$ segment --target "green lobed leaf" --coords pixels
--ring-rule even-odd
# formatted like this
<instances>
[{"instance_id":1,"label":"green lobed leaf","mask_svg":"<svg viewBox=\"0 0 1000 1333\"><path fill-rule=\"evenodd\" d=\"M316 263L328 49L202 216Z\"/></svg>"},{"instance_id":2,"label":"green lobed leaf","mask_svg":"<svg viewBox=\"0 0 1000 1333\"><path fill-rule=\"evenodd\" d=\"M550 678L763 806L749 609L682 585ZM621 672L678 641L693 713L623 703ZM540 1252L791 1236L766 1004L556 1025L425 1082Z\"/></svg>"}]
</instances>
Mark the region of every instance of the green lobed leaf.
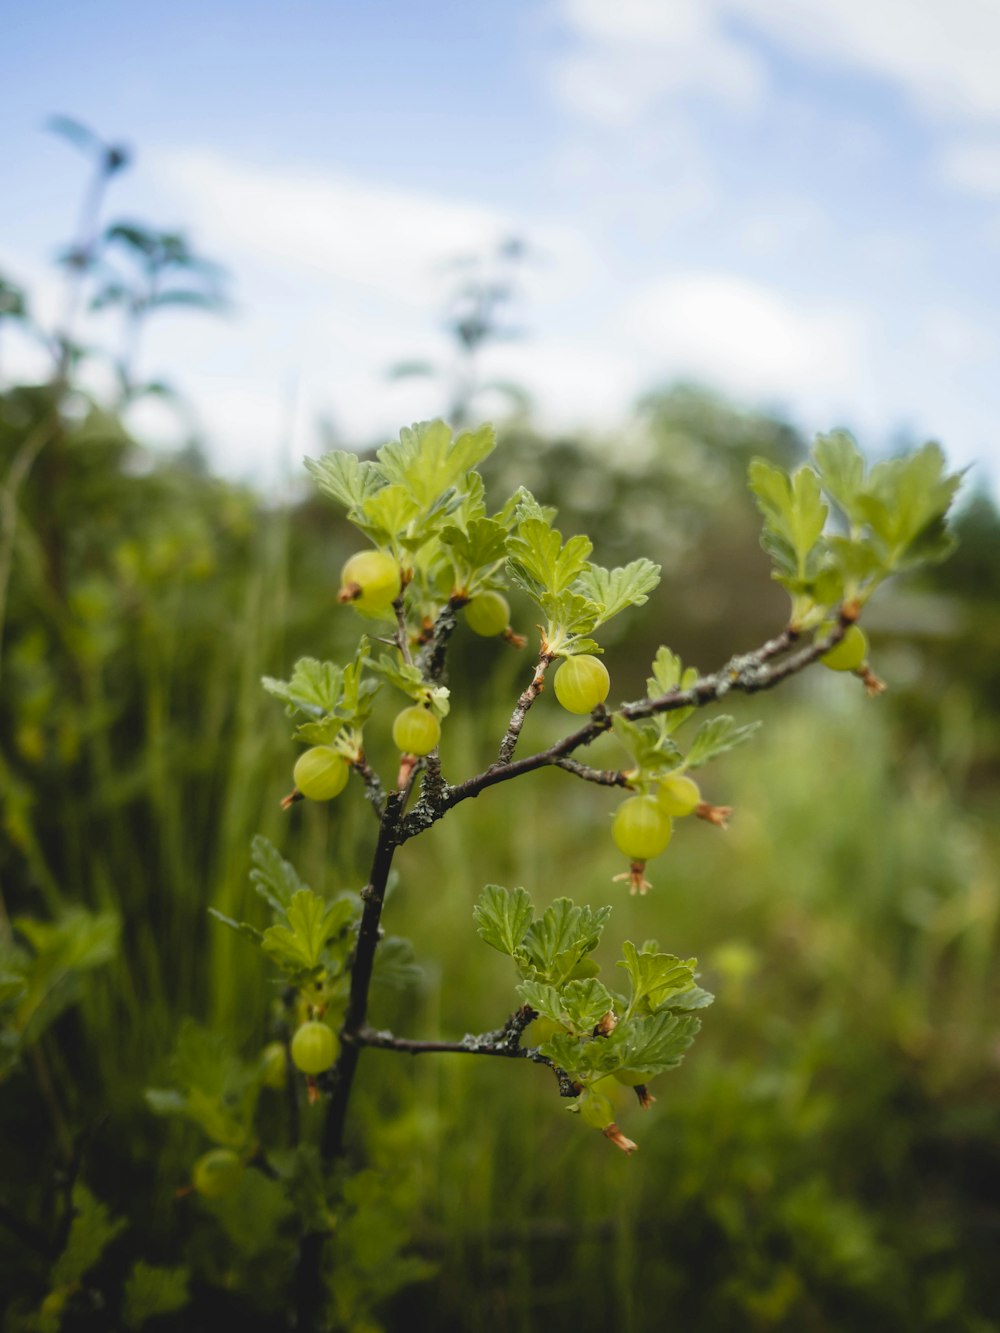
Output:
<instances>
[{"instance_id":1,"label":"green lobed leaf","mask_svg":"<svg viewBox=\"0 0 1000 1333\"><path fill-rule=\"evenodd\" d=\"M572 1077L587 1081L593 1076L612 1071L616 1066L613 1050L606 1039L595 1039L589 1036L575 1035L565 1032L557 1032L539 1047L539 1052Z\"/></svg>"},{"instance_id":2,"label":"green lobed leaf","mask_svg":"<svg viewBox=\"0 0 1000 1333\"><path fill-rule=\"evenodd\" d=\"M46 921L25 917L14 918L15 930L29 943L30 951L14 947L5 951L4 966L11 974L10 990L17 989L15 978L19 976L22 982L16 1008L10 1019L15 1034L8 1047L4 1068L16 1057L16 1042L33 1043L77 996L76 983L79 973L104 965L116 955L120 932L120 920L115 912L93 913L79 906L63 910L54 921Z\"/></svg>"},{"instance_id":3,"label":"green lobed leaf","mask_svg":"<svg viewBox=\"0 0 1000 1333\"><path fill-rule=\"evenodd\" d=\"M576 1034L590 1034L603 1017L614 1009L612 993L597 978L587 978L567 982L558 988L541 982L529 980L518 985L517 992L524 1002L540 1014L563 1025Z\"/></svg>"},{"instance_id":4,"label":"green lobed leaf","mask_svg":"<svg viewBox=\"0 0 1000 1333\"><path fill-rule=\"evenodd\" d=\"M27 940L35 954L31 971L37 979L42 973L53 976L72 970L89 970L111 961L117 953L120 930L120 919L115 912L93 913L78 907L67 908L54 922L25 917L14 918L13 926Z\"/></svg>"},{"instance_id":5,"label":"green lobed leaf","mask_svg":"<svg viewBox=\"0 0 1000 1333\"><path fill-rule=\"evenodd\" d=\"M388 480L406 488L422 509L427 509L446 489L458 487L467 473L492 452L496 442L493 426L485 425L474 431L466 431L453 440L451 428L441 420L414 424L411 428L401 430L399 441L388 444L378 451L378 459Z\"/></svg>"},{"instance_id":6,"label":"green lobed leaf","mask_svg":"<svg viewBox=\"0 0 1000 1333\"><path fill-rule=\"evenodd\" d=\"M79 1281L87 1271L96 1264L108 1246L127 1226L125 1219L113 1217L108 1207L96 1198L86 1186L78 1181L72 1189L73 1216L64 1250L55 1263L50 1278L53 1289L69 1286Z\"/></svg>"},{"instance_id":7,"label":"green lobed leaf","mask_svg":"<svg viewBox=\"0 0 1000 1333\"><path fill-rule=\"evenodd\" d=\"M502 521L511 522L518 525L528 519L538 519L548 526L552 524L558 512L554 506L542 506L528 489L522 486L509 499L498 516Z\"/></svg>"},{"instance_id":8,"label":"green lobed leaf","mask_svg":"<svg viewBox=\"0 0 1000 1333\"><path fill-rule=\"evenodd\" d=\"M332 714L340 701L343 685L343 670L334 663L321 661L307 656L296 662L292 677L288 682L264 676L261 683L266 691L286 703L291 711L304 712L314 717Z\"/></svg>"},{"instance_id":9,"label":"green lobed leaf","mask_svg":"<svg viewBox=\"0 0 1000 1333\"><path fill-rule=\"evenodd\" d=\"M284 915L294 895L307 888L290 862L283 859L272 843L262 835L255 835L252 842L250 879L257 891L280 917Z\"/></svg>"},{"instance_id":10,"label":"green lobed leaf","mask_svg":"<svg viewBox=\"0 0 1000 1333\"><path fill-rule=\"evenodd\" d=\"M521 999L541 1016L558 1023L563 1022L563 1011L559 988L534 980L530 980L517 985L516 990Z\"/></svg>"},{"instance_id":11,"label":"green lobed leaf","mask_svg":"<svg viewBox=\"0 0 1000 1333\"><path fill-rule=\"evenodd\" d=\"M579 1032L592 1030L614 1008L613 997L607 987L596 978L590 978L569 981L561 988L560 995L565 1020L571 1028Z\"/></svg>"},{"instance_id":12,"label":"green lobed leaf","mask_svg":"<svg viewBox=\"0 0 1000 1333\"><path fill-rule=\"evenodd\" d=\"M187 1020L181 1025L170 1064L172 1087L146 1089L145 1099L156 1114L181 1116L194 1122L216 1143L238 1149L243 1148L252 1136L252 1122L260 1087L257 1067L246 1065L238 1058L224 1035L206 1030L192 1020Z\"/></svg>"},{"instance_id":13,"label":"green lobed leaf","mask_svg":"<svg viewBox=\"0 0 1000 1333\"><path fill-rule=\"evenodd\" d=\"M657 586L660 580L661 567L645 558L640 558L623 567L608 569L595 564L588 564L577 580L576 589L600 608L597 624L602 624L629 606L640 606L648 602L648 593Z\"/></svg>"},{"instance_id":14,"label":"green lobed leaf","mask_svg":"<svg viewBox=\"0 0 1000 1333\"><path fill-rule=\"evenodd\" d=\"M648 776L655 776L669 771L678 764L682 757L680 750L669 738L657 719L639 722L630 721L615 713L612 718L612 728L616 736L632 757L635 767Z\"/></svg>"},{"instance_id":15,"label":"green lobed leaf","mask_svg":"<svg viewBox=\"0 0 1000 1333\"><path fill-rule=\"evenodd\" d=\"M419 666L404 662L398 652L396 657L386 654L381 654L378 662L369 662L371 666L385 676L389 683L416 702L429 705L437 718L445 718L450 710L450 691L446 686L429 686Z\"/></svg>"},{"instance_id":16,"label":"green lobed leaf","mask_svg":"<svg viewBox=\"0 0 1000 1333\"><path fill-rule=\"evenodd\" d=\"M608 905L595 911L588 906L577 905L566 897L557 898L546 910L541 918L533 922L523 937L522 946L530 963L544 979L557 983L564 980L584 955L596 948L611 910Z\"/></svg>"},{"instance_id":17,"label":"green lobed leaf","mask_svg":"<svg viewBox=\"0 0 1000 1333\"><path fill-rule=\"evenodd\" d=\"M641 952L629 940L623 944L623 958L617 965L627 972L631 983L630 1014L654 1013L664 1007L676 1008L675 999L698 989L695 978L696 959L681 960L675 955L645 950Z\"/></svg>"},{"instance_id":18,"label":"green lobed leaf","mask_svg":"<svg viewBox=\"0 0 1000 1333\"><path fill-rule=\"evenodd\" d=\"M502 522L492 518L481 517L470 520L465 530L452 523L441 530L440 539L449 548L461 585L466 585L478 571L490 569L506 557L508 531Z\"/></svg>"},{"instance_id":19,"label":"green lobed leaf","mask_svg":"<svg viewBox=\"0 0 1000 1333\"><path fill-rule=\"evenodd\" d=\"M404 485L390 484L370 496L365 502L362 510L366 527L380 544L390 544L401 535L414 520L420 518L425 512L418 501Z\"/></svg>"},{"instance_id":20,"label":"green lobed leaf","mask_svg":"<svg viewBox=\"0 0 1000 1333\"><path fill-rule=\"evenodd\" d=\"M760 543L771 556L780 572L802 578L809 572L809 559L822 536L828 511L822 497L818 475L810 468L804 465L791 476L763 459L754 458L749 465L749 486L766 521Z\"/></svg>"},{"instance_id":21,"label":"green lobed leaf","mask_svg":"<svg viewBox=\"0 0 1000 1333\"><path fill-rule=\"evenodd\" d=\"M347 509L349 516L361 511L366 500L385 484L385 477L375 462L361 460L355 453L336 450L323 455L319 460L306 459L305 464L320 490L334 498Z\"/></svg>"},{"instance_id":22,"label":"green lobed leaf","mask_svg":"<svg viewBox=\"0 0 1000 1333\"><path fill-rule=\"evenodd\" d=\"M301 889L293 895L286 911L287 924L276 924L265 930L260 946L283 969L290 972L311 971L320 965L325 947L349 926L355 915L355 905L350 898L340 898L327 902L309 889Z\"/></svg>"},{"instance_id":23,"label":"green lobed leaf","mask_svg":"<svg viewBox=\"0 0 1000 1333\"><path fill-rule=\"evenodd\" d=\"M945 458L940 447L932 441L910 455L878 464L872 471L863 503L867 519L889 549L893 568L900 569L942 558L951 549L952 541L944 525L946 515L961 481L961 474L947 475Z\"/></svg>"},{"instance_id":24,"label":"green lobed leaf","mask_svg":"<svg viewBox=\"0 0 1000 1333\"><path fill-rule=\"evenodd\" d=\"M561 533L553 528L543 518L529 517L520 522L517 533L508 539L509 564L519 576L519 582L530 595L537 597L539 591L557 594L569 590L571 585L587 566L592 544L586 536L578 535L570 538L564 546Z\"/></svg>"},{"instance_id":25,"label":"green lobed leaf","mask_svg":"<svg viewBox=\"0 0 1000 1333\"><path fill-rule=\"evenodd\" d=\"M485 942L504 954L514 956L519 950L525 935L533 920L534 910L530 897L524 888L519 887L512 891L497 885L488 885L484 889L478 902L473 909L473 917L477 924L479 935Z\"/></svg>"},{"instance_id":26,"label":"green lobed leaf","mask_svg":"<svg viewBox=\"0 0 1000 1333\"><path fill-rule=\"evenodd\" d=\"M260 944L263 935L261 931L249 923L235 920L212 907L208 907L209 914L222 923L255 943Z\"/></svg>"},{"instance_id":27,"label":"green lobed leaf","mask_svg":"<svg viewBox=\"0 0 1000 1333\"><path fill-rule=\"evenodd\" d=\"M703 723L696 733L686 756L685 763L688 768L696 768L722 754L751 739L762 724L758 721L743 725L738 725L733 717L726 715L719 715Z\"/></svg>"},{"instance_id":28,"label":"green lobed leaf","mask_svg":"<svg viewBox=\"0 0 1000 1333\"><path fill-rule=\"evenodd\" d=\"M669 693L677 689L687 689L698 677L697 669L692 667L684 669L681 658L665 646L660 646L652 663L650 676L647 681L648 696L652 698Z\"/></svg>"},{"instance_id":29,"label":"green lobed leaf","mask_svg":"<svg viewBox=\"0 0 1000 1333\"><path fill-rule=\"evenodd\" d=\"M844 585L860 586L881 573L884 568L884 557L872 541L866 538L851 538L834 535L827 540L838 572ZM833 596L817 597L821 604L833 607L840 597L834 592Z\"/></svg>"},{"instance_id":30,"label":"green lobed leaf","mask_svg":"<svg viewBox=\"0 0 1000 1333\"><path fill-rule=\"evenodd\" d=\"M862 523L865 517L858 503L865 486L865 461L852 436L847 431L835 431L828 434L817 436L812 453L824 490L836 503L852 526Z\"/></svg>"},{"instance_id":31,"label":"green lobed leaf","mask_svg":"<svg viewBox=\"0 0 1000 1333\"><path fill-rule=\"evenodd\" d=\"M801 567L804 571L807 557L822 536L828 514L828 508L823 500L819 479L815 471L807 466L802 466L792 476L792 491L793 505L791 519L791 539Z\"/></svg>"},{"instance_id":32,"label":"green lobed leaf","mask_svg":"<svg viewBox=\"0 0 1000 1333\"><path fill-rule=\"evenodd\" d=\"M373 975L373 984L387 990L404 990L419 985L424 977L423 970L416 961L414 949L411 940L390 935L381 941L375 956Z\"/></svg>"},{"instance_id":33,"label":"green lobed leaf","mask_svg":"<svg viewBox=\"0 0 1000 1333\"><path fill-rule=\"evenodd\" d=\"M535 599L548 618L550 630L549 639L560 632L565 636L574 636L572 642L562 644L565 655L584 653L602 653L604 649L590 639L581 639L579 635L585 635L601 621L601 610L598 604L576 592L565 591L558 594L543 593Z\"/></svg>"},{"instance_id":34,"label":"green lobed leaf","mask_svg":"<svg viewBox=\"0 0 1000 1333\"><path fill-rule=\"evenodd\" d=\"M181 1309L189 1302L189 1270L184 1267L162 1267L149 1264L140 1258L135 1264L125 1284L123 1314L124 1324L131 1329L141 1329L149 1319Z\"/></svg>"},{"instance_id":35,"label":"green lobed leaf","mask_svg":"<svg viewBox=\"0 0 1000 1333\"><path fill-rule=\"evenodd\" d=\"M666 1010L619 1026L609 1039L618 1062L614 1067L629 1068L645 1072L651 1077L678 1065L700 1029L700 1020L692 1014L679 1014Z\"/></svg>"},{"instance_id":36,"label":"green lobed leaf","mask_svg":"<svg viewBox=\"0 0 1000 1333\"><path fill-rule=\"evenodd\" d=\"M660 646L651 667L652 674L647 681L647 697L654 698L671 693L675 690L688 690L698 679L698 669L692 666L684 668L680 657L665 646ZM656 720L663 736L668 736L675 732L694 711L692 706L657 715Z\"/></svg>"}]
</instances>

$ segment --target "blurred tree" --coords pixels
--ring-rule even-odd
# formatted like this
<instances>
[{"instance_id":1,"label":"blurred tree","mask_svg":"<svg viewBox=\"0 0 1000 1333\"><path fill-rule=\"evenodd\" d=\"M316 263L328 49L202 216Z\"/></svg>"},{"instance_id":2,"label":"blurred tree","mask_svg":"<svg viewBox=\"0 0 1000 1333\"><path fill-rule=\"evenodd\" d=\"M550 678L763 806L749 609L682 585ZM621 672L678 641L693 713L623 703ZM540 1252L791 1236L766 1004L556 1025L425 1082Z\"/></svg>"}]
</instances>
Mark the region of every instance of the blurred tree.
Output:
<instances>
[{"instance_id":1,"label":"blurred tree","mask_svg":"<svg viewBox=\"0 0 1000 1333\"><path fill-rule=\"evenodd\" d=\"M96 290L89 303L90 310L118 309L123 317L122 346L115 363L120 389L120 407L143 395L172 393L162 381L137 382L136 371L142 333L151 314L173 306L217 313L227 306L223 290L225 271L220 265L197 256L182 233L155 230L136 222L118 222L105 229L101 253L92 270ZM124 259L126 271L115 260Z\"/></svg>"},{"instance_id":2,"label":"blurred tree","mask_svg":"<svg viewBox=\"0 0 1000 1333\"><path fill-rule=\"evenodd\" d=\"M499 394L522 413L530 407L530 398L524 388L508 380L482 379L481 356L493 344L522 336L518 327L504 321L504 313L518 295L518 272L530 253L527 243L514 235L500 242L492 251L455 257L442 267L455 278L445 301L443 324L454 346L454 359L449 367L418 359L398 362L388 372L390 378L428 377L442 380L447 387L448 402L444 415L456 429L468 424L473 415L477 400L487 393Z\"/></svg>"}]
</instances>

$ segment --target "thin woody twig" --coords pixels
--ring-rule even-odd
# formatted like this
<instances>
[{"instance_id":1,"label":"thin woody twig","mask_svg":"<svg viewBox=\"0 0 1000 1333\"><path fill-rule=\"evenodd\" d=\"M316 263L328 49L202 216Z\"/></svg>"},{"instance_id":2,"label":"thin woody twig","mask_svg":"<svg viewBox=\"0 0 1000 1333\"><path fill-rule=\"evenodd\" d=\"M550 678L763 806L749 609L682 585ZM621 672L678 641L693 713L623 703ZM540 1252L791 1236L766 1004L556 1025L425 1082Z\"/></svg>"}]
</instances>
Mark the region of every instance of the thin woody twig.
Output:
<instances>
[{"instance_id":1,"label":"thin woody twig","mask_svg":"<svg viewBox=\"0 0 1000 1333\"><path fill-rule=\"evenodd\" d=\"M392 604L396 616L397 628L394 641L407 665L412 665L413 661L409 641L409 630L407 625L402 590Z\"/></svg>"},{"instance_id":2,"label":"thin woody twig","mask_svg":"<svg viewBox=\"0 0 1000 1333\"><path fill-rule=\"evenodd\" d=\"M585 780L601 785L628 787L628 778L626 772L619 770L600 770L567 756L555 760L555 765Z\"/></svg>"},{"instance_id":3,"label":"thin woody twig","mask_svg":"<svg viewBox=\"0 0 1000 1333\"><path fill-rule=\"evenodd\" d=\"M445 674L446 652L448 642L457 625L457 612L465 602L465 598L453 597L441 610L418 654L417 663L425 679L437 684L443 683Z\"/></svg>"},{"instance_id":4,"label":"thin woody twig","mask_svg":"<svg viewBox=\"0 0 1000 1333\"><path fill-rule=\"evenodd\" d=\"M460 802L477 796L487 788L546 766L556 765L611 728L613 715L635 720L685 708L699 708L720 700L733 691L750 694L772 688L813 663L840 641L850 621L841 617L829 633L795 652L788 652L798 640L798 633L789 628L753 652L734 656L720 670L699 678L687 689L675 688L658 697L624 704L612 713L602 708L596 710L588 723L545 750L523 758L496 762L483 772L448 789L443 799L435 805L419 805L402 824L401 841L420 833ZM536 690L523 712L538 695ZM512 726L519 711L515 709Z\"/></svg>"},{"instance_id":5,"label":"thin woody twig","mask_svg":"<svg viewBox=\"0 0 1000 1333\"><path fill-rule=\"evenodd\" d=\"M376 1030L366 1026L348 1037L361 1046L390 1050L413 1055L429 1053L445 1053L477 1055L526 1060L550 1068L558 1081L561 1095L571 1097L578 1095L579 1088L562 1069L535 1047L520 1046L520 1039L524 1030L537 1015L530 1007L525 1006L513 1015L502 1029L476 1035L467 1034L461 1041L417 1040L397 1037L387 1030Z\"/></svg>"},{"instance_id":6,"label":"thin woody twig","mask_svg":"<svg viewBox=\"0 0 1000 1333\"><path fill-rule=\"evenodd\" d=\"M363 754L352 765L363 781L367 797L373 808L377 818L381 819L385 801L385 793L380 779Z\"/></svg>"},{"instance_id":7,"label":"thin woody twig","mask_svg":"<svg viewBox=\"0 0 1000 1333\"><path fill-rule=\"evenodd\" d=\"M499 749L497 764L502 766L511 762L527 713L544 686L544 676L553 659L551 655L543 652L536 665L532 681L523 692L517 702Z\"/></svg>"}]
</instances>

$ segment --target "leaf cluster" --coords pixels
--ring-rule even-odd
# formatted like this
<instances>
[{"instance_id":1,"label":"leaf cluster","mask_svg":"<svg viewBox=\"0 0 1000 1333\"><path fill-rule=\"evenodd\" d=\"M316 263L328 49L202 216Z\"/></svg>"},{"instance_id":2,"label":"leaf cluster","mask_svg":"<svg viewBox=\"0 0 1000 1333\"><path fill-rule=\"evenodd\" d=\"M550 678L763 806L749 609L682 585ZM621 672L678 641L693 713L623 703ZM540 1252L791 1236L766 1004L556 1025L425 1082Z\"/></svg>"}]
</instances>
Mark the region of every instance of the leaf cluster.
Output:
<instances>
[{"instance_id":1,"label":"leaf cluster","mask_svg":"<svg viewBox=\"0 0 1000 1333\"><path fill-rule=\"evenodd\" d=\"M119 947L120 920L115 912L92 913L83 908L73 906L52 922L20 916L12 922L23 945L12 940L0 947L0 1080L14 1067L22 1050L36 1042L63 1010L78 998L80 975L113 960Z\"/></svg>"},{"instance_id":2,"label":"leaf cluster","mask_svg":"<svg viewBox=\"0 0 1000 1333\"><path fill-rule=\"evenodd\" d=\"M381 682L364 676L369 646L368 639L363 636L353 661L344 667L310 657L301 658L296 662L291 679L287 681L265 676L262 680L263 689L284 702L289 717L303 716L309 720L299 723L295 736L312 745L338 744L349 760L356 759L360 747L359 738L361 730L370 713Z\"/></svg>"},{"instance_id":3,"label":"leaf cluster","mask_svg":"<svg viewBox=\"0 0 1000 1333\"><path fill-rule=\"evenodd\" d=\"M552 526L554 514L539 507L527 493L517 508L518 524L508 543L507 572L513 583L526 593L545 615L543 650L553 656L600 652L600 646L589 637L597 628L628 607L644 605L660 578L660 566L642 557L622 567L607 569L588 560L593 546L586 536L575 535L563 542L562 534Z\"/></svg>"},{"instance_id":4,"label":"leaf cluster","mask_svg":"<svg viewBox=\"0 0 1000 1333\"><path fill-rule=\"evenodd\" d=\"M555 1028L537 1049L583 1088L620 1069L651 1078L677 1065L701 1026L694 1012L711 1004L712 996L696 984L696 961L660 952L652 940L640 949L626 941L620 966L630 981L628 994L618 993L598 979L599 967L588 955L596 948L611 908L594 910L560 897L537 919L528 892L489 885L473 911L480 935L485 942L513 959L522 978L516 989L522 1001Z\"/></svg>"},{"instance_id":5,"label":"leaf cluster","mask_svg":"<svg viewBox=\"0 0 1000 1333\"><path fill-rule=\"evenodd\" d=\"M961 480L961 474L948 474L941 446L932 442L905 456L883 461L870 469L850 434L841 431L817 437L811 461L790 474L757 457L749 466L749 485L764 519L761 543L773 562L773 577L787 589L792 601L792 624L798 628L814 628L845 602L860 608L887 576L945 558L954 544L945 519Z\"/></svg>"},{"instance_id":6,"label":"leaf cluster","mask_svg":"<svg viewBox=\"0 0 1000 1333\"><path fill-rule=\"evenodd\" d=\"M170 1086L145 1090L146 1102L156 1114L176 1116L195 1123L213 1143L239 1151L247 1149L253 1143L253 1120L262 1083L262 1067L241 1061L223 1034L208 1031L189 1018L181 1025L169 1066Z\"/></svg>"},{"instance_id":7,"label":"leaf cluster","mask_svg":"<svg viewBox=\"0 0 1000 1333\"><path fill-rule=\"evenodd\" d=\"M546 616L544 649L555 654L594 651L598 647L586 636L628 606L642 605L659 580L659 567L643 558L611 571L589 561L592 543L582 535L564 541L553 525L555 511L539 505L527 490L519 489L496 514L488 515L478 465L496 446L491 426L453 436L450 428L438 420L402 430L399 440L380 448L374 461L336 450L307 465L320 488L347 509L347 518L381 549L391 552L407 574L406 601L417 619L433 620L448 601L461 603L483 590L513 585L524 591Z\"/></svg>"},{"instance_id":8,"label":"leaf cluster","mask_svg":"<svg viewBox=\"0 0 1000 1333\"><path fill-rule=\"evenodd\" d=\"M612 720L613 731L632 757L634 766L629 776L630 786L644 788L667 774L698 768L751 739L760 726L759 722L740 725L731 715L721 714L703 721L684 751L674 736L696 710L694 705L659 712L647 719L635 720L616 714ZM662 645L656 654L647 683L647 698L656 699L689 690L699 678L697 668L683 665L679 656Z\"/></svg>"},{"instance_id":9,"label":"leaf cluster","mask_svg":"<svg viewBox=\"0 0 1000 1333\"><path fill-rule=\"evenodd\" d=\"M313 996L320 987L328 998L330 989L344 973L360 908L357 896L345 893L328 902L303 883L293 865L284 859L270 841L259 835L253 839L251 879L254 887L272 911L273 923L262 931L250 923L232 920L214 909L209 909L216 918L258 944L269 958L286 976L290 983L301 988L309 987Z\"/></svg>"}]
</instances>

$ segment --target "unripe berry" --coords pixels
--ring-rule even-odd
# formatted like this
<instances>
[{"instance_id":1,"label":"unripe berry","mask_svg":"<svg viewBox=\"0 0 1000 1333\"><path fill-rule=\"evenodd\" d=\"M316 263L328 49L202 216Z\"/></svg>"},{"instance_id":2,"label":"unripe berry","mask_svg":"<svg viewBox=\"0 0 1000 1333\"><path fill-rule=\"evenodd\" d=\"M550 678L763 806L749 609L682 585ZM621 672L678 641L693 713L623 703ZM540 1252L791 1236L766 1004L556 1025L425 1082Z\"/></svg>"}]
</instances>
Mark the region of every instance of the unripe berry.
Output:
<instances>
[{"instance_id":1,"label":"unripe berry","mask_svg":"<svg viewBox=\"0 0 1000 1333\"><path fill-rule=\"evenodd\" d=\"M330 1027L319 1021L311 1020L302 1024L293 1036L291 1044L291 1054L293 1062L301 1072L311 1075L319 1074L332 1067L339 1053L340 1044L339 1040Z\"/></svg>"},{"instance_id":2,"label":"unripe berry","mask_svg":"<svg viewBox=\"0 0 1000 1333\"><path fill-rule=\"evenodd\" d=\"M261 1055L261 1082L264 1086L274 1090L280 1090L285 1086L287 1065L287 1054L283 1042L275 1041L266 1046Z\"/></svg>"},{"instance_id":3,"label":"unripe berry","mask_svg":"<svg viewBox=\"0 0 1000 1333\"><path fill-rule=\"evenodd\" d=\"M580 1114L585 1123L595 1128L602 1130L614 1122L615 1114L612 1104L607 1097L590 1089L585 1089L579 1099Z\"/></svg>"},{"instance_id":4,"label":"unripe berry","mask_svg":"<svg viewBox=\"0 0 1000 1333\"><path fill-rule=\"evenodd\" d=\"M695 781L683 774L676 773L667 775L659 781L655 795L660 808L669 816L682 817L692 814L701 803L700 789Z\"/></svg>"},{"instance_id":5,"label":"unripe berry","mask_svg":"<svg viewBox=\"0 0 1000 1333\"><path fill-rule=\"evenodd\" d=\"M868 651L868 642L863 630L857 624L852 624L846 630L843 638L821 657L821 662L830 669L838 671L853 671L860 667L867 657Z\"/></svg>"},{"instance_id":6,"label":"unripe berry","mask_svg":"<svg viewBox=\"0 0 1000 1333\"><path fill-rule=\"evenodd\" d=\"M202 1155L194 1164L192 1171L192 1184L194 1189L205 1198L215 1199L221 1197L236 1188L242 1175L243 1165L236 1152L227 1148L216 1148Z\"/></svg>"},{"instance_id":7,"label":"unripe berry","mask_svg":"<svg viewBox=\"0 0 1000 1333\"><path fill-rule=\"evenodd\" d=\"M559 703L569 712L580 715L589 713L607 698L610 688L610 676L604 664L595 655L581 654L566 658L556 671L554 679L554 690Z\"/></svg>"},{"instance_id":8,"label":"unripe berry","mask_svg":"<svg viewBox=\"0 0 1000 1333\"><path fill-rule=\"evenodd\" d=\"M614 1071L613 1076L616 1081L627 1087L636 1087L646 1084L649 1080L651 1076L643 1071L627 1068L623 1068Z\"/></svg>"},{"instance_id":9,"label":"unripe berry","mask_svg":"<svg viewBox=\"0 0 1000 1333\"><path fill-rule=\"evenodd\" d=\"M420 705L414 705L401 711L393 722L392 735L394 743L402 753L423 756L429 754L437 745L441 732L440 723L435 715L427 708Z\"/></svg>"},{"instance_id":10,"label":"unripe berry","mask_svg":"<svg viewBox=\"0 0 1000 1333\"><path fill-rule=\"evenodd\" d=\"M479 636L490 637L502 634L510 626L510 607L505 597L497 591L488 590L473 597L464 608L466 621L470 629Z\"/></svg>"},{"instance_id":11,"label":"unripe berry","mask_svg":"<svg viewBox=\"0 0 1000 1333\"><path fill-rule=\"evenodd\" d=\"M296 786L302 795L312 800L321 801L332 799L344 789L348 779L349 765L345 757L331 746L314 746L300 755L294 767L293 778Z\"/></svg>"},{"instance_id":12,"label":"unripe berry","mask_svg":"<svg viewBox=\"0 0 1000 1333\"><path fill-rule=\"evenodd\" d=\"M389 554L375 550L366 550L351 556L343 566L338 600L344 603L350 603L363 613L378 616L387 613L402 589L399 565Z\"/></svg>"},{"instance_id":13,"label":"unripe berry","mask_svg":"<svg viewBox=\"0 0 1000 1333\"><path fill-rule=\"evenodd\" d=\"M619 850L633 862L643 862L656 856L666 848L672 838L672 822L653 796L636 795L625 800L615 814L612 830L614 841Z\"/></svg>"}]
</instances>

